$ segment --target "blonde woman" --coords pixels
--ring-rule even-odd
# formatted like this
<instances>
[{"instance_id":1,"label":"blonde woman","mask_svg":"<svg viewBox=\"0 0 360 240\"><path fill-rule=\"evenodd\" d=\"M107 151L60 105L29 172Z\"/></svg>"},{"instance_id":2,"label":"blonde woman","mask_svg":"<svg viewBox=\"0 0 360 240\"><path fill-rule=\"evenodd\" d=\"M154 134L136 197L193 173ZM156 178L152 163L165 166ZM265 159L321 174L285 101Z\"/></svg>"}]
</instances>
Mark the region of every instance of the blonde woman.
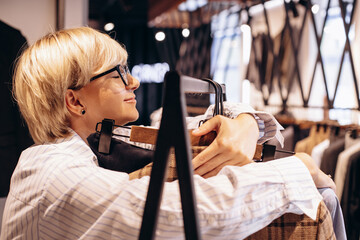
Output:
<instances>
[{"instance_id":1,"label":"blonde woman","mask_svg":"<svg viewBox=\"0 0 360 240\"><path fill-rule=\"evenodd\" d=\"M99 167L96 157L87 144L87 137L94 131L96 123L105 118L114 119L119 126L137 119L135 90L139 87L139 81L132 77L127 67L127 53L124 48L108 36L90 28L82 27L48 34L27 49L19 59L14 79L14 94L36 144L23 152L13 175L2 222L1 239L137 239L142 218L149 177L129 181L128 174L109 170ZM257 164L251 161L257 141L263 141L276 134L266 128L260 128L260 139L258 123L252 114L240 114L235 118L216 117L204 124L194 134L201 135L215 128L219 135L208 149L192 160L198 174L213 172L214 177L204 178L196 174L194 178L201 230L204 239L241 239L264 227L274 219L287 212L305 214L314 219L321 198L315 186L330 185L319 170L306 160L295 157ZM183 238L182 214L177 181L165 184L156 237L160 239ZM240 165L244 166L227 166L217 173L222 165ZM275 125L274 120L269 116L269 125ZM259 120L267 114L258 114ZM249 108L244 108L244 112L250 112Z\"/></svg>"}]
</instances>

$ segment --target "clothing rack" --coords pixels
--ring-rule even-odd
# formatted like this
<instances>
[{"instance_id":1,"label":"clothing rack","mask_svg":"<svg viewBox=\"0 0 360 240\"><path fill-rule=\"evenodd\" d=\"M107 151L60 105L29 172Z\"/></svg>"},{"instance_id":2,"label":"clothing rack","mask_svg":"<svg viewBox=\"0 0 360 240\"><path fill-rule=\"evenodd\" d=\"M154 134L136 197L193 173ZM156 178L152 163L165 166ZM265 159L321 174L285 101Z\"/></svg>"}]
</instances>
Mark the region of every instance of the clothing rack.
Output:
<instances>
[{"instance_id":1,"label":"clothing rack","mask_svg":"<svg viewBox=\"0 0 360 240\"><path fill-rule=\"evenodd\" d=\"M168 163L170 148L175 148L176 169L178 174L185 232L186 239L201 239L197 213L196 201L193 183L193 172L191 160L192 160L189 137L185 119L185 92L208 93L215 93L218 105L213 111L222 114L222 102L224 87L209 79L198 79L185 76L181 76L175 71L166 73L164 83L164 97L162 117L160 127L157 134L156 145L153 161L153 166L143 216L139 239L154 239L157 221ZM99 134L99 139L98 152L106 155L110 154L110 146L114 127L118 127L113 119L105 119L96 125L96 130ZM275 146L265 144L260 150L261 154L261 161L273 159L276 150ZM101 123L101 131L97 130ZM291 151L286 153L294 154Z\"/></svg>"},{"instance_id":2,"label":"clothing rack","mask_svg":"<svg viewBox=\"0 0 360 240\"><path fill-rule=\"evenodd\" d=\"M158 216L168 163L169 152L171 147L175 148L176 166L179 180L180 192L183 214L184 228L186 239L201 239L200 230L198 219L195 193L193 183L193 172L191 160L192 160L189 138L187 131L185 118L186 114L185 109L185 99L184 92L209 93L222 93L223 88L219 88L220 85L213 84L211 80L201 80L185 76L180 76L178 72L174 71L166 72L164 80L164 89L163 112L156 145L153 168L151 174L150 180L139 237L142 240L154 238Z\"/></svg>"}]
</instances>

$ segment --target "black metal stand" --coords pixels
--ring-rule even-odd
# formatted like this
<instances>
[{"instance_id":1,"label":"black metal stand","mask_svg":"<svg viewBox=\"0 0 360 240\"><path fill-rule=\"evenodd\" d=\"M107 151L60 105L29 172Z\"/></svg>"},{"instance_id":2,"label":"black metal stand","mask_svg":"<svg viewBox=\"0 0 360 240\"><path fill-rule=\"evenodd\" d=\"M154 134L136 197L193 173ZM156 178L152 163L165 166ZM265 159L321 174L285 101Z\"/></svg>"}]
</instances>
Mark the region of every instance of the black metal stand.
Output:
<instances>
[{"instance_id":1,"label":"black metal stand","mask_svg":"<svg viewBox=\"0 0 360 240\"><path fill-rule=\"evenodd\" d=\"M179 181L181 200L183 213L184 227L186 239L192 240L201 239L197 213L195 193L193 183L193 172L191 160L192 156L190 149L190 144L185 119L185 105L184 94L181 81L180 76L177 72L169 72L165 75L164 86L165 93L163 101L163 113L157 140L153 166L148 191L139 238L140 240L154 239L160 205L168 163L169 152L171 147L175 148L176 165Z\"/></svg>"}]
</instances>

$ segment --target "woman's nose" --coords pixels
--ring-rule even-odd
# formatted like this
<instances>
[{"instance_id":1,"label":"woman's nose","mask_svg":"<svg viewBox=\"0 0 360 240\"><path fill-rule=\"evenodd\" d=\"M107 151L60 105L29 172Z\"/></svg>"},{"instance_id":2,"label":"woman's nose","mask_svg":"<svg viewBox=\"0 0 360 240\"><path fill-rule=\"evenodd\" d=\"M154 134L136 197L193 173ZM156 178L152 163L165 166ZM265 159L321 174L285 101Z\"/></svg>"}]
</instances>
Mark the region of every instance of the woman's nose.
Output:
<instances>
[{"instance_id":1,"label":"woman's nose","mask_svg":"<svg viewBox=\"0 0 360 240\"><path fill-rule=\"evenodd\" d=\"M130 74L128 74L128 85L125 87L128 89L137 90L135 89L139 88L140 84L140 82L134 77Z\"/></svg>"}]
</instances>

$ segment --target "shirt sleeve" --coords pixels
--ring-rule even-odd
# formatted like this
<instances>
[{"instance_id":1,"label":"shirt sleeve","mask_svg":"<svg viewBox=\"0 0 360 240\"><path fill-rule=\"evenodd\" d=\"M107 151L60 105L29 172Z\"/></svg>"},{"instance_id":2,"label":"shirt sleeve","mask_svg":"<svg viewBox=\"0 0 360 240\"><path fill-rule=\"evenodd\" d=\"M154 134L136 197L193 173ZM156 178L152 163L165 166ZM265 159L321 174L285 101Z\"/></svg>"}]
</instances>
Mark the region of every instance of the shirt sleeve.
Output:
<instances>
[{"instance_id":1,"label":"shirt sleeve","mask_svg":"<svg viewBox=\"0 0 360 240\"><path fill-rule=\"evenodd\" d=\"M321 196L318 192L304 164L296 156L263 163L252 163L242 167L230 166L225 167L217 176L205 179L198 175L194 175L194 181L198 210L199 221L203 239L242 239L261 229L285 213L305 214L315 220L318 205L321 200ZM98 167L94 168L79 165L74 168L68 169L53 177L53 181L48 184L48 189L43 193L44 199L42 205L44 210L41 225L52 226L54 221L66 224L68 233L74 227L73 233L81 232L85 229L88 237L100 234L107 239L115 237L122 239L137 239L141 224L149 181L149 176L130 181L127 174L103 169ZM183 239L184 235L183 223L178 181L165 183L159 215L156 233L156 239Z\"/></svg>"},{"instance_id":2,"label":"shirt sleeve","mask_svg":"<svg viewBox=\"0 0 360 240\"><path fill-rule=\"evenodd\" d=\"M236 118L239 114L244 113L251 113L257 121L259 129L259 135L258 144L262 144L275 136L283 148L284 143L284 139L280 131L284 129L273 116L273 115L265 112L259 111L255 111L250 105L241 103L223 102L224 110L224 116L231 118ZM211 105L204 114L196 117L191 117L187 118L188 129L193 129L198 127L201 120L207 120L213 117L214 105Z\"/></svg>"}]
</instances>

